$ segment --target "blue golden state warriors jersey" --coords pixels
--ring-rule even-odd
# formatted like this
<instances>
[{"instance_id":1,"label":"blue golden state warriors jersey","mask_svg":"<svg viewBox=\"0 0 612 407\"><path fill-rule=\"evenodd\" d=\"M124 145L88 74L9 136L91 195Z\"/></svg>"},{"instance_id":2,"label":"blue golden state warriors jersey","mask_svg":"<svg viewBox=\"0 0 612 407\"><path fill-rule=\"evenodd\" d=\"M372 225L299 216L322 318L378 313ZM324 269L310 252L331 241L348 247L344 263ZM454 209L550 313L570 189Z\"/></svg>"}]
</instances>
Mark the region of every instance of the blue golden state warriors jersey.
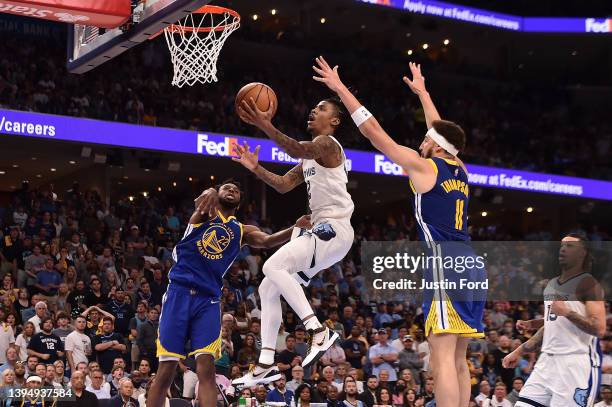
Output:
<instances>
[{"instance_id":1,"label":"blue golden state warriors jersey","mask_svg":"<svg viewBox=\"0 0 612 407\"><path fill-rule=\"evenodd\" d=\"M214 218L201 224L189 224L183 238L174 249L173 256L175 263L169 274L170 283L196 289L201 296L220 297L223 284L222 278L240 252L242 235L242 225L233 215L226 219L220 213Z\"/></svg>"},{"instance_id":2,"label":"blue golden state warriors jersey","mask_svg":"<svg viewBox=\"0 0 612 407\"><path fill-rule=\"evenodd\" d=\"M428 159L436 171L436 181L434 187L426 193L420 194L415 192L414 206L420 239L424 241L463 241L470 240L467 230L467 212L469 197L468 176L456 161L436 157ZM410 180L410 185L414 193L414 187Z\"/></svg>"}]
</instances>

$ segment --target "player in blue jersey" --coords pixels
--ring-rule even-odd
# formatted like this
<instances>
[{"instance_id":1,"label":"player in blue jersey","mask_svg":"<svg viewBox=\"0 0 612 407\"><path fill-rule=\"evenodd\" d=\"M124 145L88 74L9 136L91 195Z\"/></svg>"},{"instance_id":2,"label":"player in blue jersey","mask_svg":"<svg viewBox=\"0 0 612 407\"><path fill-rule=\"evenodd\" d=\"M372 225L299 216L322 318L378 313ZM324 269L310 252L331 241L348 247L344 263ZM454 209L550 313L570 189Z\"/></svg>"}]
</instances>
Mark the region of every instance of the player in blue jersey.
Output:
<instances>
[{"instance_id":1,"label":"player in blue jersey","mask_svg":"<svg viewBox=\"0 0 612 407\"><path fill-rule=\"evenodd\" d=\"M272 248L287 242L291 237L293 227L270 235L262 232L257 226L240 224L235 215L241 200L241 193L238 183L229 180L216 189L212 188L205 191L196 200L196 209L192 215L182 240L175 247L173 253L174 264L169 274L169 285L163 298L159 326L159 337L157 341L157 354L160 362L157 374L148 394L147 405L162 406L175 374L178 361L188 356L184 348L189 340L191 348L189 356L195 355L199 382L199 405L208 407L216 405L216 392L214 360L221 356L221 307L220 300L224 275L239 254L242 245L260 248ZM302 216L294 226L301 228L311 228L309 216Z\"/></svg>"},{"instance_id":2,"label":"player in blue jersey","mask_svg":"<svg viewBox=\"0 0 612 407\"><path fill-rule=\"evenodd\" d=\"M425 87L425 81L418 64L410 63L413 79L403 78L412 91L419 96L424 110L428 130L418 151L398 144L388 135L372 115L354 96L340 80L337 67L331 68L323 58L319 56L313 68L317 75L312 78L324 83L340 97L360 131L375 147L404 170L410 178L410 186L415 195L414 208L421 239L427 243L429 254L442 258L448 254L454 256L475 256L466 242L470 240L467 230L467 210L469 198L468 178L466 168L456 155L465 147L465 134L458 124L441 119ZM425 291L423 305L426 332L431 351L430 361L435 383L435 398L437 407L464 407L468 405L470 396L470 376L465 357L467 346L471 337L483 337L483 327L482 321L486 290L460 290L448 291L443 287ZM424 280L430 282L442 282L457 276L458 272L441 267L434 262L430 269L424 269ZM483 263L481 268L469 268L463 275L471 281L485 282L486 275Z\"/></svg>"}]
</instances>

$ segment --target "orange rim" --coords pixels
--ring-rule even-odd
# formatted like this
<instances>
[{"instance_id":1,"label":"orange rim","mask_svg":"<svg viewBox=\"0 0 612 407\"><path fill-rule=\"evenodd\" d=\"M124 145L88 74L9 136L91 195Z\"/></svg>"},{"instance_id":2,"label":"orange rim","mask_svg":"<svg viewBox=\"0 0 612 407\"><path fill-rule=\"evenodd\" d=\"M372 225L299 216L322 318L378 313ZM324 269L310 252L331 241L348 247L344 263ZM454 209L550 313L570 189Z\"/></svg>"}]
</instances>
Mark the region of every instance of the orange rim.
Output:
<instances>
[{"instance_id":1,"label":"orange rim","mask_svg":"<svg viewBox=\"0 0 612 407\"><path fill-rule=\"evenodd\" d=\"M235 25L240 22L240 15L234 10L228 8L217 6L206 5L192 12L192 14L223 14L227 13L234 17L236 20L229 24L223 25L216 27L200 27L198 28L186 26L179 24L170 24L166 29L172 33L181 32L200 32L223 31L229 26Z\"/></svg>"}]
</instances>

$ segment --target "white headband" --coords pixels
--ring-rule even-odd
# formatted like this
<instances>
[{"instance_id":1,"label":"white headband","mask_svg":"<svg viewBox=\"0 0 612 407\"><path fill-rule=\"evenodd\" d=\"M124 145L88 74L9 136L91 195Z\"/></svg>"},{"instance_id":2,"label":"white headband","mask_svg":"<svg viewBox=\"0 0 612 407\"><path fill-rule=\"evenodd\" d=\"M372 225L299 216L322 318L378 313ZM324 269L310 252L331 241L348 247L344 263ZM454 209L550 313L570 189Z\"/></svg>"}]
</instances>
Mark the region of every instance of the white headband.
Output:
<instances>
[{"instance_id":1,"label":"white headband","mask_svg":"<svg viewBox=\"0 0 612 407\"><path fill-rule=\"evenodd\" d=\"M430 137L433 140L441 147L449 153L454 156L458 156L458 149L432 127L427 131L426 136Z\"/></svg>"}]
</instances>

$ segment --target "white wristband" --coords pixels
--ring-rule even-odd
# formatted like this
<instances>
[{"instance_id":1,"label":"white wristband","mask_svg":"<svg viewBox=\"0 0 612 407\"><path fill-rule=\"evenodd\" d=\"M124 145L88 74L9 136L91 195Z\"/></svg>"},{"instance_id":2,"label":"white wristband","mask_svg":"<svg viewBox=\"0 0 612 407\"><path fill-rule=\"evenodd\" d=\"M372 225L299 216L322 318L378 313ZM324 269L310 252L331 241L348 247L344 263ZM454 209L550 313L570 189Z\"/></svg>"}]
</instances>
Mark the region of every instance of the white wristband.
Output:
<instances>
[{"instance_id":1,"label":"white wristband","mask_svg":"<svg viewBox=\"0 0 612 407\"><path fill-rule=\"evenodd\" d=\"M361 106L351 114L351 117L357 127L361 126L365 121L372 117L372 114L363 106Z\"/></svg>"}]
</instances>

